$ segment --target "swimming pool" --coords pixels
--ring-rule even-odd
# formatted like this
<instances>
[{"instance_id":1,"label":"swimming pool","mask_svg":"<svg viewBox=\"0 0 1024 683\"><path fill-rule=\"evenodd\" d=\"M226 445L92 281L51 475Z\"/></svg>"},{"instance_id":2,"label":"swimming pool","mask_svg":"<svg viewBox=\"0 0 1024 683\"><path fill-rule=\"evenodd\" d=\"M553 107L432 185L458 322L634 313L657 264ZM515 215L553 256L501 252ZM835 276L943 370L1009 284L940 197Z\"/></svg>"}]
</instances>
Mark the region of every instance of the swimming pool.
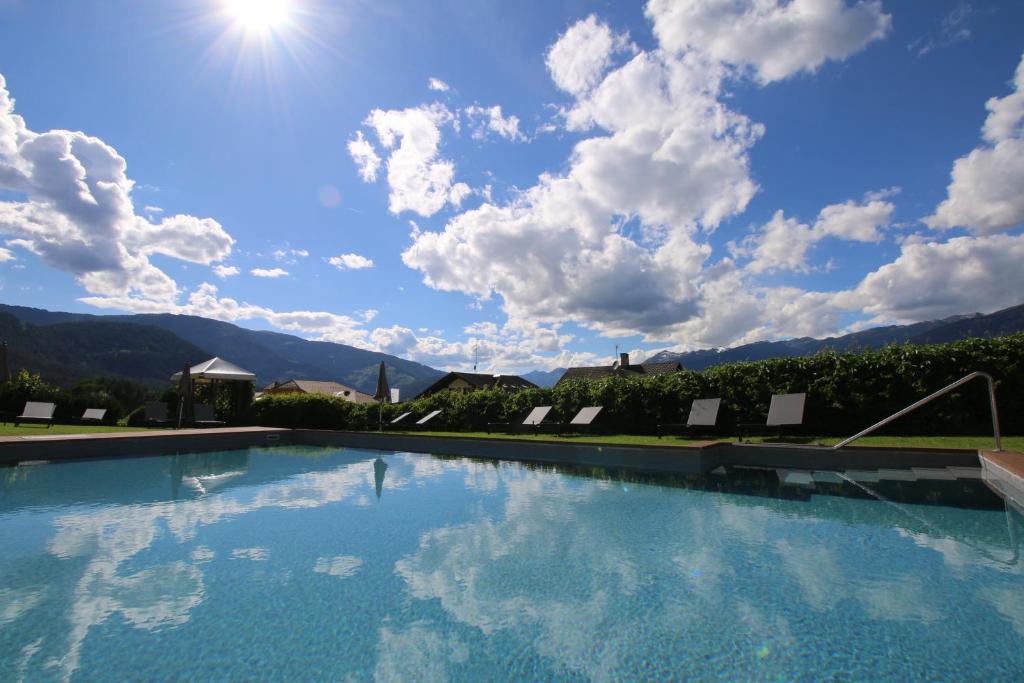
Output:
<instances>
[{"instance_id":1,"label":"swimming pool","mask_svg":"<svg viewBox=\"0 0 1024 683\"><path fill-rule=\"evenodd\" d=\"M632 478L418 454L299 446L0 468L0 680L614 680L921 679L1020 680L1024 667L1024 561L1020 556L1022 521L974 478L851 480L746 469L700 479Z\"/></svg>"}]
</instances>

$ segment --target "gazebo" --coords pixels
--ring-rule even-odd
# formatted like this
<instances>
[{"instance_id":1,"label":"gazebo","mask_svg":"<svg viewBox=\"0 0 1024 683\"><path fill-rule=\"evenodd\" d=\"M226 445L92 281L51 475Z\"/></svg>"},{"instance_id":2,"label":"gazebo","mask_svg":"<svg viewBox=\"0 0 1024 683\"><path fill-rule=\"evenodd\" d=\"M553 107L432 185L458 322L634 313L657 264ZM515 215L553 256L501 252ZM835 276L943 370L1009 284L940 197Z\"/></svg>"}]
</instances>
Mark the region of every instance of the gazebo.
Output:
<instances>
[{"instance_id":1,"label":"gazebo","mask_svg":"<svg viewBox=\"0 0 1024 683\"><path fill-rule=\"evenodd\" d=\"M230 412L233 417L243 412L252 396L252 386L257 378L255 374L219 357L215 357L189 368L185 380L188 384L188 396L182 396L186 406L191 407L196 385L209 385L203 391L210 402L216 405L220 386L230 386ZM172 381L182 384L184 370L171 376Z\"/></svg>"}]
</instances>

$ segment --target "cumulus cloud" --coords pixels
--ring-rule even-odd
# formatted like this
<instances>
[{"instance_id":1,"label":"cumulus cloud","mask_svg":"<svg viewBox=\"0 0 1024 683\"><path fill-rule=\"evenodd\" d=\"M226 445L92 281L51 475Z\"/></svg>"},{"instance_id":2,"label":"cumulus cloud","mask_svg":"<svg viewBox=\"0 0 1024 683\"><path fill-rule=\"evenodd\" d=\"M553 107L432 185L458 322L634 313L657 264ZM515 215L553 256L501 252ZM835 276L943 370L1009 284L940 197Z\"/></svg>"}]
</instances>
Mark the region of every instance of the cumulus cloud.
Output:
<instances>
[{"instance_id":1,"label":"cumulus cloud","mask_svg":"<svg viewBox=\"0 0 1024 683\"><path fill-rule=\"evenodd\" d=\"M881 231L889 226L895 205L881 199L870 199L863 203L847 202L828 206L822 209L812 227L791 218L786 218L782 210L777 211L771 220L759 229L756 233L745 238L740 245L730 244L734 256L752 258L746 269L753 274L777 270L808 271L807 252L812 245L828 237L834 237L842 240L878 243L885 237Z\"/></svg>"},{"instance_id":2,"label":"cumulus cloud","mask_svg":"<svg viewBox=\"0 0 1024 683\"><path fill-rule=\"evenodd\" d=\"M376 181L381 161L372 144L364 137L362 132L358 131L355 138L349 140L348 145L349 154L357 165L361 177L364 182L371 183Z\"/></svg>"},{"instance_id":3,"label":"cumulus cloud","mask_svg":"<svg viewBox=\"0 0 1024 683\"><path fill-rule=\"evenodd\" d=\"M373 267L374 263L371 259L354 253L350 253L328 258L328 263L339 269L364 269Z\"/></svg>"},{"instance_id":4,"label":"cumulus cloud","mask_svg":"<svg viewBox=\"0 0 1024 683\"><path fill-rule=\"evenodd\" d=\"M935 230L962 227L969 228L980 234L991 234L1015 227L1024 221L1024 159L1024 57L1017 68L1013 82L1013 92L1002 98L993 97L985 104L989 112L982 130L985 143L954 162L951 182L947 190L947 197L924 222Z\"/></svg>"},{"instance_id":5,"label":"cumulus cloud","mask_svg":"<svg viewBox=\"0 0 1024 683\"><path fill-rule=\"evenodd\" d=\"M250 270L250 274L255 277L264 278L277 278L289 275L288 271L281 268L264 269L262 268L255 268Z\"/></svg>"},{"instance_id":6,"label":"cumulus cloud","mask_svg":"<svg viewBox=\"0 0 1024 683\"><path fill-rule=\"evenodd\" d=\"M450 86L444 81L434 77L428 78L428 86L430 90L438 91L442 92L446 92L450 90Z\"/></svg>"},{"instance_id":7,"label":"cumulus cloud","mask_svg":"<svg viewBox=\"0 0 1024 683\"><path fill-rule=\"evenodd\" d=\"M458 126L458 118L446 107L437 103L401 110L373 110L363 124L374 130L380 143L389 153L386 163L389 190L389 209L394 215L409 210L426 217L433 215L449 204L458 207L471 190L467 184L454 182L455 167L453 161L440 158L441 128L447 125ZM349 143L349 151L359 167L362 178L367 182L375 181L381 160L360 131Z\"/></svg>"},{"instance_id":8,"label":"cumulus cloud","mask_svg":"<svg viewBox=\"0 0 1024 683\"><path fill-rule=\"evenodd\" d=\"M168 216L156 223L136 214L131 197L134 182L126 175L127 163L114 149L99 139L77 131L55 130L39 133L30 130L22 117L14 113L14 101L7 90L5 79L0 74L0 188L22 199L0 202L0 233L14 238L10 243L34 253L51 266L73 274L89 292L106 296L137 296L160 301L172 301L179 292L174 280L148 260L155 253L206 266L222 260L230 254L234 240L216 220L185 215Z\"/></svg>"},{"instance_id":9,"label":"cumulus cloud","mask_svg":"<svg viewBox=\"0 0 1024 683\"><path fill-rule=\"evenodd\" d=\"M593 14L571 26L549 50L546 56L546 64L554 82L559 88L573 95L582 95L598 84L609 67L615 54L628 52L633 49L627 35L613 33L609 27Z\"/></svg>"},{"instance_id":10,"label":"cumulus cloud","mask_svg":"<svg viewBox=\"0 0 1024 683\"><path fill-rule=\"evenodd\" d=\"M237 275L241 272L236 266L218 265L213 268L213 273L222 279Z\"/></svg>"},{"instance_id":11,"label":"cumulus cloud","mask_svg":"<svg viewBox=\"0 0 1024 683\"><path fill-rule=\"evenodd\" d=\"M803 71L814 71L828 60L842 60L863 49L870 43L886 36L891 28L891 16L883 12L880 0L859 0L849 5L843 0L665 0L650 0L645 13L653 21L655 34L664 49L677 52L696 50L719 62L750 69L761 83L781 80Z\"/></svg>"},{"instance_id":12,"label":"cumulus cloud","mask_svg":"<svg viewBox=\"0 0 1024 683\"><path fill-rule=\"evenodd\" d=\"M488 133L493 133L514 142L526 139L519 129L520 120L514 115L504 116L500 104L489 107L484 107L473 105L464 109L463 112L469 120L472 131L472 137L479 140L484 139Z\"/></svg>"},{"instance_id":13,"label":"cumulus cloud","mask_svg":"<svg viewBox=\"0 0 1024 683\"><path fill-rule=\"evenodd\" d=\"M562 176L544 175L505 206L490 202L452 218L441 232L413 230L413 243L403 254L404 263L421 271L428 286L484 298L499 294L510 317L551 322L573 320L611 334L662 333L667 327L694 314L697 279L711 248L694 240L697 229L713 230L722 220L745 209L758 187L749 174L748 148L762 135L762 128L717 100L722 72L698 58L667 56L659 52L642 52L602 77L579 78L572 89L580 93L566 117L567 125L579 131L597 127L605 133L585 138L574 147L568 171ZM573 52L558 46L575 45L581 35L601 34L612 47L618 41L592 17L570 28L548 55L554 78L567 82L565 73L583 73L558 66L557 56ZM622 233L623 216L639 224L643 237L639 240ZM603 74L602 68L585 73Z\"/></svg>"}]
</instances>

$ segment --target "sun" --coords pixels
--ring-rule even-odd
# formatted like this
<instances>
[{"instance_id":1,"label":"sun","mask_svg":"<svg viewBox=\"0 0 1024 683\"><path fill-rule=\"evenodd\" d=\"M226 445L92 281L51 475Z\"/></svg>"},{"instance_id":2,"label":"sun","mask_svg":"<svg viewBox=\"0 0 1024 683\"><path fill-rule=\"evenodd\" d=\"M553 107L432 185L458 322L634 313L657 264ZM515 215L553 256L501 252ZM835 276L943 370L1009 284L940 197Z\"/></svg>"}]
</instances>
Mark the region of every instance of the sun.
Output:
<instances>
[{"instance_id":1,"label":"sun","mask_svg":"<svg viewBox=\"0 0 1024 683\"><path fill-rule=\"evenodd\" d=\"M291 0L224 0L225 11L233 21L243 29L250 32L266 33L280 28L289 20Z\"/></svg>"}]
</instances>

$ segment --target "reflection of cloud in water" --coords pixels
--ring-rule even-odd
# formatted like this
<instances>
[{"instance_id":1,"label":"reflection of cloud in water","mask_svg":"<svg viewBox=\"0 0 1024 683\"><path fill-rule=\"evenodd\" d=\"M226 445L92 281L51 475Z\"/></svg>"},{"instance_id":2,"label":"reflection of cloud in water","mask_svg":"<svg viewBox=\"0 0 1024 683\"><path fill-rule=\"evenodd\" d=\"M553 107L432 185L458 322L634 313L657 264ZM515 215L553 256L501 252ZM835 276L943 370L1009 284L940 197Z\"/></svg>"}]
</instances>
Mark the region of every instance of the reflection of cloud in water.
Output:
<instances>
[{"instance_id":1,"label":"reflection of cloud in water","mask_svg":"<svg viewBox=\"0 0 1024 683\"><path fill-rule=\"evenodd\" d=\"M232 550L231 555L232 559L245 559L255 561L265 561L269 556L269 551L267 548L259 547L253 547L249 548L240 548Z\"/></svg>"},{"instance_id":2,"label":"reflection of cloud in water","mask_svg":"<svg viewBox=\"0 0 1024 683\"><path fill-rule=\"evenodd\" d=\"M1008 621L1020 638L1024 640L1024 587L1018 584L1014 584L997 587L987 587L979 591L979 596L986 601Z\"/></svg>"},{"instance_id":3,"label":"reflection of cloud in water","mask_svg":"<svg viewBox=\"0 0 1024 683\"><path fill-rule=\"evenodd\" d=\"M344 578L352 576L359 570L363 563L361 558L354 556L343 556L332 557L322 557L318 558L314 566L314 572L327 574L340 578Z\"/></svg>"},{"instance_id":4,"label":"reflection of cloud in water","mask_svg":"<svg viewBox=\"0 0 1024 683\"><path fill-rule=\"evenodd\" d=\"M193 562L197 564L212 561L215 557L215 551L208 547L204 546L197 546L192 552L190 556Z\"/></svg>"},{"instance_id":5,"label":"reflection of cloud in water","mask_svg":"<svg viewBox=\"0 0 1024 683\"><path fill-rule=\"evenodd\" d=\"M381 627L379 632L378 657L373 680L383 683L394 681L425 681L440 682L450 680L448 664L465 662L469 655L468 648L454 636L445 637L427 622L419 621L404 629L398 628L393 629L387 625Z\"/></svg>"},{"instance_id":6,"label":"reflection of cloud in water","mask_svg":"<svg viewBox=\"0 0 1024 683\"><path fill-rule=\"evenodd\" d=\"M0 605L4 605L0 613L0 627L14 621L29 611L42 600L42 593L35 589L14 589L0 588Z\"/></svg>"},{"instance_id":7,"label":"reflection of cloud in water","mask_svg":"<svg viewBox=\"0 0 1024 683\"><path fill-rule=\"evenodd\" d=\"M60 516L55 521L56 533L47 546L51 554L63 559L88 558L88 564L74 591L69 613L68 644L66 654L51 660L51 666L58 666L66 680L77 670L83 640L91 627L102 623L113 614L120 613L136 627L147 629L184 624L189 618L189 611L203 600L202 574L196 565L212 560L215 552L204 546L195 547L190 554L191 564L181 562L149 568L127 577L118 575L120 566L151 546L166 531L181 544L196 538L198 528L267 508L306 509L351 499L373 484L373 465L368 461L348 464L333 470L302 473L277 482L249 488L244 486L194 499L93 508ZM234 559L266 560L266 548L245 548L232 551ZM3 599L4 603L24 605L25 601ZM21 607L13 619L23 614Z\"/></svg>"}]
</instances>

